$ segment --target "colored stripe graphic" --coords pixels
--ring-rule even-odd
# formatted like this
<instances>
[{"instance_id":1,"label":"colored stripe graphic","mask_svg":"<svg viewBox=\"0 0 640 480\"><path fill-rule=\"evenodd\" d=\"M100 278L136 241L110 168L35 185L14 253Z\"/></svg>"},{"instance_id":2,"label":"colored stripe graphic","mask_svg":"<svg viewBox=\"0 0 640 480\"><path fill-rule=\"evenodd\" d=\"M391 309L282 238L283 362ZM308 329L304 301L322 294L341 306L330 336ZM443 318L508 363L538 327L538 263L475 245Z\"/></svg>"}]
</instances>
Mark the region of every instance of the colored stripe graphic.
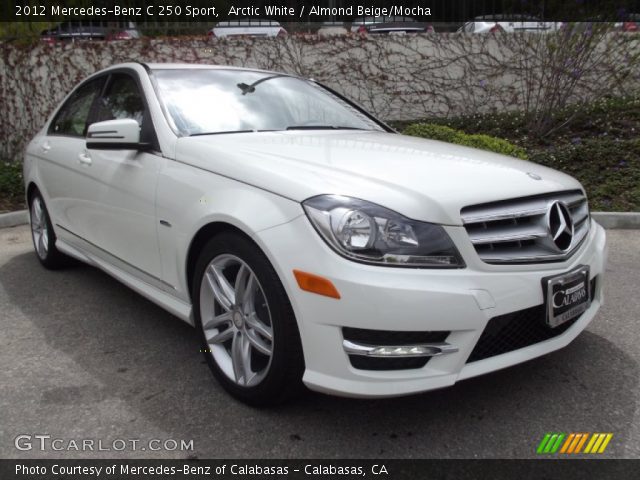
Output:
<instances>
[{"instance_id":1,"label":"colored stripe graphic","mask_svg":"<svg viewBox=\"0 0 640 480\"><path fill-rule=\"evenodd\" d=\"M545 455L547 453L552 453L551 450L555 442L558 435L556 434L552 434L550 438L545 447L544 451Z\"/></svg>"},{"instance_id":2,"label":"colored stripe graphic","mask_svg":"<svg viewBox=\"0 0 640 480\"><path fill-rule=\"evenodd\" d=\"M600 454L604 453L604 452L606 449L613 436L613 434L611 433L607 433L605 439L600 447L599 451L597 452Z\"/></svg>"},{"instance_id":3,"label":"colored stripe graphic","mask_svg":"<svg viewBox=\"0 0 640 480\"><path fill-rule=\"evenodd\" d=\"M581 434L582 436L574 452L575 453L577 454L580 453L589 435L588 433L583 433L585 434Z\"/></svg>"},{"instance_id":4,"label":"colored stripe graphic","mask_svg":"<svg viewBox=\"0 0 640 480\"><path fill-rule=\"evenodd\" d=\"M562 434L558 434L557 440L556 441L552 448L551 447L550 453L556 453L560 447L561 444L566 435L563 432Z\"/></svg>"},{"instance_id":5,"label":"colored stripe graphic","mask_svg":"<svg viewBox=\"0 0 640 480\"><path fill-rule=\"evenodd\" d=\"M605 439L600 447L599 451L597 452L600 454L604 453L604 452L606 449L613 436L613 434L611 433L607 433Z\"/></svg>"},{"instance_id":6,"label":"colored stripe graphic","mask_svg":"<svg viewBox=\"0 0 640 480\"><path fill-rule=\"evenodd\" d=\"M593 434L585 450L585 453L591 453L592 448L596 441L598 436L598 434Z\"/></svg>"},{"instance_id":7,"label":"colored stripe graphic","mask_svg":"<svg viewBox=\"0 0 640 480\"><path fill-rule=\"evenodd\" d=\"M560 452L561 453L563 454L566 453L569 447L573 441L575 437L576 434L575 433L571 433L567 438Z\"/></svg>"},{"instance_id":8,"label":"colored stripe graphic","mask_svg":"<svg viewBox=\"0 0 640 480\"><path fill-rule=\"evenodd\" d=\"M568 450L567 453L570 454L574 453L576 449L578 444L582 439L582 434L576 434L573 441Z\"/></svg>"},{"instance_id":9,"label":"colored stripe graphic","mask_svg":"<svg viewBox=\"0 0 640 480\"><path fill-rule=\"evenodd\" d=\"M537 453L541 455L544 451L545 447L549 440L551 436L550 432L549 434L548 432L543 438L539 445L537 449Z\"/></svg>"},{"instance_id":10,"label":"colored stripe graphic","mask_svg":"<svg viewBox=\"0 0 640 480\"><path fill-rule=\"evenodd\" d=\"M587 449L585 449L585 453L589 453L593 454L596 453L600 454L604 452L612 438L613 434L611 433L600 433L592 435L592 438L587 446Z\"/></svg>"},{"instance_id":11,"label":"colored stripe graphic","mask_svg":"<svg viewBox=\"0 0 640 480\"><path fill-rule=\"evenodd\" d=\"M596 453L598 450L603 440L606 435L602 434L598 434L598 437L595 443L592 448L591 453Z\"/></svg>"},{"instance_id":12,"label":"colored stripe graphic","mask_svg":"<svg viewBox=\"0 0 640 480\"><path fill-rule=\"evenodd\" d=\"M571 433L567 434L550 432L545 434L536 450L537 454L553 454L557 453L564 454L578 454L582 453L591 454L600 454L604 453L613 436L613 433Z\"/></svg>"}]
</instances>

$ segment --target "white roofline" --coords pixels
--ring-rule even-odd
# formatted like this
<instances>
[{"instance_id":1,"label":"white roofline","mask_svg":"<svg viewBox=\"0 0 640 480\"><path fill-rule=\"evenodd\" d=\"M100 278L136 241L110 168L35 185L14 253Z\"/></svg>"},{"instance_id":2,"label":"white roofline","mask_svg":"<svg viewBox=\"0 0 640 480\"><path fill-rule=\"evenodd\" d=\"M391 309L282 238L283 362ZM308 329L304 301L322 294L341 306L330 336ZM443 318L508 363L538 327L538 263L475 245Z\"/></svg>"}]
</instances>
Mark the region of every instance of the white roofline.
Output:
<instances>
[{"instance_id":1,"label":"white roofline","mask_svg":"<svg viewBox=\"0 0 640 480\"><path fill-rule=\"evenodd\" d=\"M280 74L298 78L302 78L295 74L249 67L241 67L225 65L203 64L177 63L142 63L152 70L174 70L185 69L204 70L208 69L217 70L227 70L246 71L263 73Z\"/></svg>"},{"instance_id":2,"label":"white roofline","mask_svg":"<svg viewBox=\"0 0 640 480\"><path fill-rule=\"evenodd\" d=\"M113 65L95 72L86 78L89 78L113 70L123 68L137 69L164 70L225 70L231 70L252 72L287 75L296 78L303 78L295 74L261 69L257 68L230 66L226 65L202 64L182 63L157 63L135 62L128 62Z\"/></svg>"}]
</instances>

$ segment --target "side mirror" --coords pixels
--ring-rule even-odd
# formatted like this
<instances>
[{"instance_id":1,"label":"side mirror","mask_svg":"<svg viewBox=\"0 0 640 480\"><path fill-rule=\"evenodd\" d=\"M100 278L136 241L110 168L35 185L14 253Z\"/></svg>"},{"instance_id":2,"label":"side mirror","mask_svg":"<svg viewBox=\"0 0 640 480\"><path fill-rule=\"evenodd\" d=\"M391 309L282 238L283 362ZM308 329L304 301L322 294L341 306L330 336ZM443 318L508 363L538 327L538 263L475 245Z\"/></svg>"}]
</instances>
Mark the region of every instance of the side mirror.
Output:
<instances>
[{"instance_id":1,"label":"side mirror","mask_svg":"<svg viewBox=\"0 0 640 480\"><path fill-rule=\"evenodd\" d=\"M149 150L152 144L140 142L140 126L136 120L132 119L117 119L90 124L88 128L86 140L86 146L88 149L109 150Z\"/></svg>"}]
</instances>

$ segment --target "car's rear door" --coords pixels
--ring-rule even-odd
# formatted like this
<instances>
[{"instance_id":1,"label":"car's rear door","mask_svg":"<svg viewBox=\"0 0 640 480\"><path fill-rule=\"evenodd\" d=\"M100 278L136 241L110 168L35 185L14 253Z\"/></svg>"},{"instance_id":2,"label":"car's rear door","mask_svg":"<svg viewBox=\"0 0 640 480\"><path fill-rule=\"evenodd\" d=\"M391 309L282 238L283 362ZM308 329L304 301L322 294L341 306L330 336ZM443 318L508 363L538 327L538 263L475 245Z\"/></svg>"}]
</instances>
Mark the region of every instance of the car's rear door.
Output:
<instances>
[{"instance_id":1,"label":"car's rear door","mask_svg":"<svg viewBox=\"0 0 640 480\"><path fill-rule=\"evenodd\" d=\"M64 238L84 235L83 227L87 224L90 211L86 202L89 190L93 188L88 180L86 164L82 162L85 145L85 138L89 116L107 78L103 76L84 82L71 94L56 114L46 133L35 147L33 153L38 159L39 188L43 191L54 227L58 236Z\"/></svg>"},{"instance_id":2,"label":"car's rear door","mask_svg":"<svg viewBox=\"0 0 640 480\"><path fill-rule=\"evenodd\" d=\"M105 256L107 260L117 263L117 266L137 276L142 272L158 279L162 276L157 239L155 200L158 173L163 161L146 100L143 95L135 71L123 70L111 74L94 110L92 117L93 122L127 118L135 119L141 126L141 141L154 145L151 151L86 149L90 164L87 169L92 186L89 196L91 205L91 215L86 231L86 240L99 249L96 254Z\"/></svg>"}]
</instances>

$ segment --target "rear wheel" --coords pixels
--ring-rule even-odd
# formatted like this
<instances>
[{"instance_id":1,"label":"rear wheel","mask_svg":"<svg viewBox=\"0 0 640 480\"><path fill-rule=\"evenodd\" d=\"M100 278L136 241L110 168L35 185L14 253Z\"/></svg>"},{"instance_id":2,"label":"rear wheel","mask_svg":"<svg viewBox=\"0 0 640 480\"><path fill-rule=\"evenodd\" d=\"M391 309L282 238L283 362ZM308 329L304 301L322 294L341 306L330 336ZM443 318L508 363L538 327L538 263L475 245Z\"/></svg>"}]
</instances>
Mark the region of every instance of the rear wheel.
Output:
<instances>
[{"instance_id":1,"label":"rear wheel","mask_svg":"<svg viewBox=\"0 0 640 480\"><path fill-rule=\"evenodd\" d=\"M68 264L70 258L59 251L55 246L56 238L46 206L40 193L36 191L31 197L30 206L30 220L33 244L38 258L43 266L49 269L58 269Z\"/></svg>"},{"instance_id":2,"label":"rear wheel","mask_svg":"<svg viewBox=\"0 0 640 480\"><path fill-rule=\"evenodd\" d=\"M304 367L301 344L294 314L285 291L275 271L268 260L255 244L242 235L231 233L223 233L209 241L203 250L196 265L194 280L194 306L196 325L200 332L205 357L214 375L227 391L240 400L253 405L267 405L282 402L301 390Z\"/></svg>"}]
</instances>

